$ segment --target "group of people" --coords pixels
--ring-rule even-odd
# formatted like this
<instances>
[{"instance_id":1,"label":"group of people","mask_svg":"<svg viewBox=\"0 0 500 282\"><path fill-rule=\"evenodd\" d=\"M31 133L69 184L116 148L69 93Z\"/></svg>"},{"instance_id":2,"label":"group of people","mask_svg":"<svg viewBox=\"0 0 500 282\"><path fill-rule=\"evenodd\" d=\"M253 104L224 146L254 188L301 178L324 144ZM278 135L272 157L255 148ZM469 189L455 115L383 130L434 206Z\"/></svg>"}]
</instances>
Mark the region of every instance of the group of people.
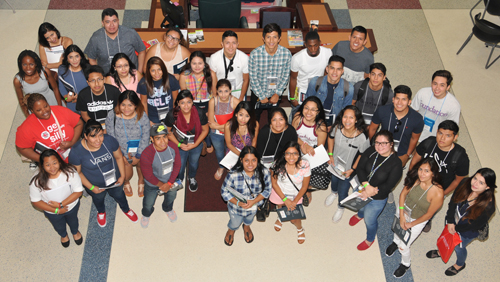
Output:
<instances>
[{"instance_id":1,"label":"group of people","mask_svg":"<svg viewBox=\"0 0 500 282\"><path fill-rule=\"evenodd\" d=\"M411 89L405 85L391 86L386 76L387 68L381 63L375 63L372 53L365 47L367 35L366 28L355 26L348 41L341 41L330 50L322 46L318 33L313 31L306 33L303 49L294 55L280 44L281 30L277 24L268 24L263 29L263 44L248 55L238 50L238 35L229 29L222 34L222 49L208 58L200 51L189 52L180 29L172 27L166 31L162 42L147 49L135 30L120 25L117 12L109 8L102 12L102 27L94 33L83 51L48 22L39 27L40 56L28 49L20 53L14 84L21 108L27 118L16 132L16 149L38 169L30 184L30 196L34 206L44 211L61 238L62 245L67 248L70 242L66 229L68 224L77 245L84 240L78 229L79 198L84 191L91 196L98 213L97 224L106 227L105 194L114 198L126 216L135 223L140 220L126 200L134 194L130 181L135 167L138 176L137 193L143 200L141 226L147 229L157 197L164 196L162 208L172 223L178 219L172 205L186 173L188 190L195 193L199 187L196 177L200 155L214 152L219 163L213 177L220 181L226 168L220 162L230 152L239 157L221 184L221 196L227 203L230 220L224 242L228 247L233 244L235 231L243 224L245 242L250 243L255 239L250 227L258 210L267 200L290 211L312 202L312 192L332 188L324 204L329 207L337 198L339 203L332 222L339 223L345 210L341 202L347 198L351 189L368 202L348 221L352 227L363 219L367 228L366 237L357 247L360 251L368 249L374 242L378 227L377 219L388 202L394 201L392 191L402 179L404 167L409 166L395 216L404 230L411 229L411 238L406 244L396 236L385 252L389 257L399 248L403 260L393 276L402 277L410 266L410 246L423 230L430 230L432 217L442 207L444 196L452 194L446 219L450 233L459 232L464 243L456 248L457 263L445 272L453 276L465 267L466 247L482 230L495 210L495 172L483 167L469 179L469 160L464 148L457 144L460 104L450 91L452 76L446 69L433 73L431 86L418 91L413 99ZM313 168L304 156L316 154L316 147L326 147L329 161ZM306 239L301 219L290 221L297 229L297 240L301 245ZM291 110L289 117L280 104L287 88ZM279 232L284 225L278 217L273 228ZM268 111L267 123L259 123L263 110ZM440 257L439 251L429 251L428 258Z\"/></svg>"}]
</instances>

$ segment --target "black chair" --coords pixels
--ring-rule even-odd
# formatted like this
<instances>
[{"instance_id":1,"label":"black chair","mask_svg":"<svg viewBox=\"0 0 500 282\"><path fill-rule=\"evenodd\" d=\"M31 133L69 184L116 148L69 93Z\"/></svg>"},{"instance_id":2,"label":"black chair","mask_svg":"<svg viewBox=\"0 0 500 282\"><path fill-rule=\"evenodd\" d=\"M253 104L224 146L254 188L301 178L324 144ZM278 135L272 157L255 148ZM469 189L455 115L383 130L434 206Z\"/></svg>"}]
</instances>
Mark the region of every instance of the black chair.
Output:
<instances>
[{"instance_id":1,"label":"black chair","mask_svg":"<svg viewBox=\"0 0 500 282\"><path fill-rule=\"evenodd\" d=\"M296 9L285 7L272 6L270 7L263 7L259 9L259 23L257 23L257 28L262 28L270 23L275 23L279 25L281 29L288 29L293 28L294 24L293 23L296 13Z\"/></svg>"},{"instance_id":2,"label":"black chair","mask_svg":"<svg viewBox=\"0 0 500 282\"><path fill-rule=\"evenodd\" d=\"M485 42L486 47L493 47L487 60L485 68L487 69L500 58L500 56L496 57L490 64L490 60L495 49L500 42L500 26L497 25L489 21L484 19L485 13L488 12L488 5L494 0L484 0L486 2L485 10L483 11L482 16L479 12L473 19L472 14L475 7L483 0L479 0L479 2L474 5L470 11L470 16L472 21L474 25L472 32L458 51L457 55L461 52L464 47L468 44L474 34L481 41ZM494 10L490 8L491 11L495 11ZM498 11L500 12L500 8Z\"/></svg>"},{"instance_id":3,"label":"black chair","mask_svg":"<svg viewBox=\"0 0 500 282\"><path fill-rule=\"evenodd\" d=\"M240 17L241 13L241 0L198 0L199 8L199 18L196 22L196 28L248 28L248 23L246 17Z\"/></svg>"},{"instance_id":4,"label":"black chair","mask_svg":"<svg viewBox=\"0 0 500 282\"><path fill-rule=\"evenodd\" d=\"M485 5L485 10L491 15L496 16L500 16L500 0L483 0L483 1Z\"/></svg>"}]
</instances>

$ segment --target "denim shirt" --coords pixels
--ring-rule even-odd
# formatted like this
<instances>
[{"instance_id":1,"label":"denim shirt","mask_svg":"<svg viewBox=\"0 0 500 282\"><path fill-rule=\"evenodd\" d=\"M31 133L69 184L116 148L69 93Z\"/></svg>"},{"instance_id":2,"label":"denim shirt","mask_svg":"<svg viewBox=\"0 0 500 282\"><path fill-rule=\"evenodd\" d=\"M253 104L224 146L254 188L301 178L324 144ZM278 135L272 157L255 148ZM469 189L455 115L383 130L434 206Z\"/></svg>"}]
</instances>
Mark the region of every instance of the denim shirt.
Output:
<instances>
[{"instance_id":1,"label":"denim shirt","mask_svg":"<svg viewBox=\"0 0 500 282\"><path fill-rule=\"evenodd\" d=\"M341 110L347 106L352 104L352 101L354 89L353 85L341 78L337 86L334 91L333 104L333 109L332 111L337 117ZM317 77L312 78L308 86L306 94L306 98L312 96L316 96L320 99L323 104L326 99L328 94L327 83L327 76L324 76L323 81L319 87L317 93L315 90L317 79L320 77L316 76ZM349 83L349 90L346 97L344 97L344 84L345 82Z\"/></svg>"}]
</instances>

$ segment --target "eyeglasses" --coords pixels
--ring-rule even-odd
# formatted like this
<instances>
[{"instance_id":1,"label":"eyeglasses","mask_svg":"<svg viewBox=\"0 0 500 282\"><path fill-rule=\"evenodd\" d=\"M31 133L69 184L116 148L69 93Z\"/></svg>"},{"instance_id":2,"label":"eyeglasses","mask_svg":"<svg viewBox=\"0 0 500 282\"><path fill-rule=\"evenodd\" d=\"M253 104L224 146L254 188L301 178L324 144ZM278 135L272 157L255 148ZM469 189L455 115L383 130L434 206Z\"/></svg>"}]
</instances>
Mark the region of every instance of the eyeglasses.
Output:
<instances>
[{"instance_id":1,"label":"eyeglasses","mask_svg":"<svg viewBox=\"0 0 500 282\"><path fill-rule=\"evenodd\" d=\"M401 120L397 120L394 131L394 133L397 133L399 130L399 125L400 127L402 123Z\"/></svg>"},{"instance_id":2,"label":"eyeglasses","mask_svg":"<svg viewBox=\"0 0 500 282\"><path fill-rule=\"evenodd\" d=\"M179 38L174 37L170 35L167 35L167 39L170 40L172 40L176 42L180 42L181 39Z\"/></svg>"},{"instance_id":3,"label":"eyeglasses","mask_svg":"<svg viewBox=\"0 0 500 282\"><path fill-rule=\"evenodd\" d=\"M374 142L375 146L380 146L385 147L391 143L389 142L378 142L376 141Z\"/></svg>"},{"instance_id":4,"label":"eyeglasses","mask_svg":"<svg viewBox=\"0 0 500 282\"><path fill-rule=\"evenodd\" d=\"M129 65L127 64L123 65L119 65L115 66L115 69L118 69L129 68Z\"/></svg>"},{"instance_id":5,"label":"eyeglasses","mask_svg":"<svg viewBox=\"0 0 500 282\"><path fill-rule=\"evenodd\" d=\"M299 153L297 152L285 152L285 156L289 157L290 156L299 156Z\"/></svg>"},{"instance_id":6,"label":"eyeglasses","mask_svg":"<svg viewBox=\"0 0 500 282\"><path fill-rule=\"evenodd\" d=\"M319 109L313 108L313 109L305 107L304 108L305 111L317 112L318 110Z\"/></svg>"},{"instance_id":7,"label":"eyeglasses","mask_svg":"<svg viewBox=\"0 0 500 282\"><path fill-rule=\"evenodd\" d=\"M104 80L103 78L100 78L96 79L93 80L87 82L89 83L92 84L100 83L104 81Z\"/></svg>"}]
</instances>

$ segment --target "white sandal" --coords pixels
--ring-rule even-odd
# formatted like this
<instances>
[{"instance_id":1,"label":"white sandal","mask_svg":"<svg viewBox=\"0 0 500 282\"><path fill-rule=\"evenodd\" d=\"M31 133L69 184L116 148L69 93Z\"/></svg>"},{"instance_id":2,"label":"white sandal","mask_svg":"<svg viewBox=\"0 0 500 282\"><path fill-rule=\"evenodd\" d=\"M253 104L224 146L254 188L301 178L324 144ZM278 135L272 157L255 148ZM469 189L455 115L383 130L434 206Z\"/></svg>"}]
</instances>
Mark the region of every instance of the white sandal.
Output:
<instances>
[{"instance_id":1,"label":"white sandal","mask_svg":"<svg viewBox=\"0 0 500 282\"><path fill-rule=\"evenodd\" d=\"M281 231L282 227L282 223L278 217L277 221L281 223L281 225L278 225L276 222L274 225L276 233L277 232Z\"/></svg>"},{"instance_id":2,"label":"white sandal","mask_svg":"<svg viewBox=\"0 0 500 282\"><path fill-rule=\"evenodd\" d=\"M302 229L297 229L298 235L298 242L299 244L303 244L305 241L306 240L304 232L304 228L300 228ZM304 240L301 242L299 241ZM301 236L302 235L304 236Z\"/></svg>"}]
</instances>

